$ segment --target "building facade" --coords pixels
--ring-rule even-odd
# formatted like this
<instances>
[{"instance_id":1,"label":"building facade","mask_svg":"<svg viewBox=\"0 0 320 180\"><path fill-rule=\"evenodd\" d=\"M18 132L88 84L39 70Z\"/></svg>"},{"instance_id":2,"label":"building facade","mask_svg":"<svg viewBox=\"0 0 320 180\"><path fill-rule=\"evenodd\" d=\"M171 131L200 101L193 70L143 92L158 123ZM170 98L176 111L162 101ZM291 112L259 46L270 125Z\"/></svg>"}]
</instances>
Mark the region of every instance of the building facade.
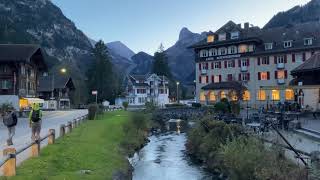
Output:
<instances>
[{"instance_id":1,"label":"building facade","mask_svg":"<svg viewBox=\"0 0 320 180\"><path fill-rule=\"evenodd\" d=\"M320 22L307 23L296 25L288 25L284 27L263 29L251 26L246 22L243 27L239 24L230 21L215 32L209 32L206 39L192 46L195 52L196 70L196 98L198 102L204 103L213 103L222 98L228 98L232 100L240 98L253 107L271 106L280 102L293 102L295 93L294 88L290 86L290 82L293 78L290 73L294 69L303 63L315 53L320 50ZM244 87L242 93L237 95L235 91L240 86ZM236 84L238 87L231 86Z\"/></svg>"},{"instance_id":2,"label":"building facade","mask_svg":"<svg viewBox=\"0 0 320 180\"><path fill-rule=\"evenodd\" d=\"M37 96L37 89L38 79L41 74L48 69L47 68L42 51L40 47L36 45L28 45L6 44L1 44L0 47L0 103L8 103L12 104L17 111L20 107L20 99L25 98L33 98Z\"/></svg>"},{"instance_id":3,"label":"building facade","mask_svg":"<svg viewBox=\"0 0 320 180\"><path fill-rule=\"evenodd\" d=\"M164 76L159 76L155 74L149 74L145 75L129 75L127 79L127 83L126 92L127 92L126 99L130 106L144 106L146 102L152 102L154 103L158 106L164 106L164 105L169 103L169 80Z\"/></svg>"}]
</instances>

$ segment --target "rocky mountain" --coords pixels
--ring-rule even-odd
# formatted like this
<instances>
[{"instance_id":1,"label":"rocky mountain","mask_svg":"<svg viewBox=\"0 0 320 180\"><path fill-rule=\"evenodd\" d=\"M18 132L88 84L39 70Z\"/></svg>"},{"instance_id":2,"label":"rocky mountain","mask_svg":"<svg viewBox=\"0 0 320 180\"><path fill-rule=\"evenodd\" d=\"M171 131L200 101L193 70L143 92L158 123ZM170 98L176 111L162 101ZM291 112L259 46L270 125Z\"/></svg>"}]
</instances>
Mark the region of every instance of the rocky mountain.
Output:
<instances>
[{"instance_id":1,"label":"rocky mountain","mask_svg":"<svg viewBox=\"0 0 320 180\"><path fill-rule=\"evenodd\" d=\"M168 58L168 62L174 77L183 82L193 82L194 78L192 75L194 73L195 69L194 53L193 49L189 49L188 47L202 40L206 37L206 33L202 33L200 34L191 32L191 31L186 28L182 28L180 32L178 41L171 47L166 50L166 51Z\"/></svg>"},{"instance_id":2,"label":"rocky mountain","mask_svg":"<svg viewBox=\"0 0 320 180\"><path fill-rule=\"evenodd\" d=\"M296 6L287 11L278 13L278 14L273 17L264 27L265 28L281 27L290 24L294 24L307 22L314 21L320 21L320 0L313 0L303 6Z\"/></svg>"},{"instance_id":3,"label":"rocky mountain","mask_svg":"<svg viewBox=\"0 0 320 180\"><path fill-rule=\"evenodd\" d=\"M146 74L151 72L152 68L153 60L154 62L153 56L150 55L144 52L140 52L135 55L131 57L132 61L136 66L131 72L131 73L136 74Z\"/></svg>"},{"instance_id":4,"label":"rocky mountain","mask_svg":"<svg viewBox=\"0 0 320 180\"><path fill-rule=\"evenodd\" d=\"M112 51L118 55L127 59L131 60L131 57L136 54L129 48L121 42L119 41L116 41L112 42L105 44L107 45L108 49Z\"/></svg>"}]
</instances>

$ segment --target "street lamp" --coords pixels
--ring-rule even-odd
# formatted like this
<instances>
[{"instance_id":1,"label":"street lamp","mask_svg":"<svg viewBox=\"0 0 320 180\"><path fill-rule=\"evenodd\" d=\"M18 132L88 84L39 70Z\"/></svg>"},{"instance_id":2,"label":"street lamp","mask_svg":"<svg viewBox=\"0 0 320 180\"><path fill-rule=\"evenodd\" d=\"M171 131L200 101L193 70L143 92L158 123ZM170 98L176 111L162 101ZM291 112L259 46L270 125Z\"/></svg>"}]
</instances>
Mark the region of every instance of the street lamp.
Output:
<instances>
[{"instance_id":1,"label":"street lamp","mask_svg":"<svg viewBox=\"0 0 320 180\"><path fill-rule=\"evenodd\" d=\"M179 88L180 82L176 82L177 88L177 101L179 105Z\"/></svg>"},{"instance_id":2,"label":"street lamp","mask_svg":"<svg viewBox=\"0 0 320 180\"><path fill-rule=\"evenodd\" d=\"M51 100L54 100L54 91L55 77L54 73L50 73L52 74L52 78L51 81L52 79L51 86L52 89L51 94ZM65 74L67 72L66 68L61 68L60 71L60 73Z\"/></svg>"}]
</instances>

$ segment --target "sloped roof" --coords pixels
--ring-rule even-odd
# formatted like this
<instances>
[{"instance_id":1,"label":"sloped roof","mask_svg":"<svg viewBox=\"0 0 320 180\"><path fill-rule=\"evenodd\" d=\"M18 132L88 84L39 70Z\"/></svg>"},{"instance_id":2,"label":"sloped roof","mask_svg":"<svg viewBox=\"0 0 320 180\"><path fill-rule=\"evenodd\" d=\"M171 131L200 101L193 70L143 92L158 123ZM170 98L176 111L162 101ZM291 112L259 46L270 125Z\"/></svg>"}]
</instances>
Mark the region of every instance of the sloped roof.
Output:
<instances>
[{"instance_id":1,"label":"sloped roof","mask_svg":"<svg viewBox=\"0 0 320 180\"><path fill-rule=\"evenodd\" d=\"M75 87L73 83L72 78L67 76L54 76L54 89L62 89L67 88L67 87L71 89L75 89ZM53 77L51 76L44 76L39 78L39 84L38 91L41 92L51 92L52 90L52 85Z\"/></svg>"},{"instance_id":2,"label":"sloped roof","mask_svg":"<svg viewBox=\"0 0 320 180\"><path fill-rule=\"evenodd\" d=\"M226 90L230 89L237 90L245 89L247 88L240 83L241 82L235 81L227 81L229 82L225 82L213 83L209 84L201 88L204 90Z\"/></svg>"},{"instance_id":3,"label":"sloped roof","mask_svg":"<svg viewBox=\"0 0 320 180\"><path fill-rule=\"evenodd\" d=\"M316 53L308 59L302 64L293 70L292 69L291 74L293 74L293 75L297 73L302 72L317 70L320 70L320 53Z\"/></svg>"}]
</instances>

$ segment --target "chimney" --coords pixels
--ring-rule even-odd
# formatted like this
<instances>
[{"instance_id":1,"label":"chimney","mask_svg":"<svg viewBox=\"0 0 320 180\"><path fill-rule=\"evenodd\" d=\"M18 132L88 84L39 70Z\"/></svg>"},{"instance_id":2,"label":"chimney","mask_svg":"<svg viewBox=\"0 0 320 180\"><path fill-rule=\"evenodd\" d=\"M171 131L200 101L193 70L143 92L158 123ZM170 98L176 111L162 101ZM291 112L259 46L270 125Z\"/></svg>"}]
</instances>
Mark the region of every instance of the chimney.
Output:
<instances>
[{"instance_id":1,"label":"chimney","mask_svg":"<svg viewBox=\"0 0 320 180\"><path fill-rule=\"evenodd\" d=\"M241 23L239 24L236 25L241 29L242 28Z\"/></svg>"},{"instance_id":2,"label":"chimney","mask_svg":"<svg viewBox=\"0 0 320 180\"><path fill-rule=\"evenodd\" d=\"M247 23L244 23L244 29L249 29L249 22L245 22Z\"/></svg>"}]
</instances>

